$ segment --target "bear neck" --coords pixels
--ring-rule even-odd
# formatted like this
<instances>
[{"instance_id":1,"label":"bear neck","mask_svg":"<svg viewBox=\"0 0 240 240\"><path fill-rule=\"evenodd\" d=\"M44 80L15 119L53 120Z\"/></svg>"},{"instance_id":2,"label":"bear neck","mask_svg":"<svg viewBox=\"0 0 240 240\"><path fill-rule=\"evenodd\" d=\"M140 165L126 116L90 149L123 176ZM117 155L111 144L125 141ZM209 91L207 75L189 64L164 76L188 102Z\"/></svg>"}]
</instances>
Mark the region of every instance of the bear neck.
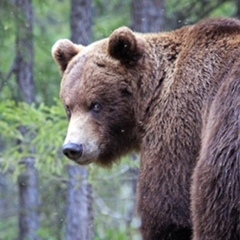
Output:
<instances>
[{"instance_id":1,"label":"bear neck","mask_svg":"<svg viewBox=\"0 0 240 240\"><path fill-rule=\"evenodd\" d=\"M183 44L183 39L185 35L190 27L184 27L184 28L171 32L166 33L150 34L146 34L140 35L145 38L148 47L146 55L141 59L140 64L140 71L133 74L138 76L137 86L133 86L138 90L135 97L137 98L137 103L135 112L138 117L137 120L138 125L140 134L145 134L145 128L151 120L151 119L156 113L161 105L161 102L165 101L164 97L167 97L171 84L173 81L174 69L175 69L177 60L182 48ZM159 97L163 95L163 98Z\"/></svg>"}]
</instances>

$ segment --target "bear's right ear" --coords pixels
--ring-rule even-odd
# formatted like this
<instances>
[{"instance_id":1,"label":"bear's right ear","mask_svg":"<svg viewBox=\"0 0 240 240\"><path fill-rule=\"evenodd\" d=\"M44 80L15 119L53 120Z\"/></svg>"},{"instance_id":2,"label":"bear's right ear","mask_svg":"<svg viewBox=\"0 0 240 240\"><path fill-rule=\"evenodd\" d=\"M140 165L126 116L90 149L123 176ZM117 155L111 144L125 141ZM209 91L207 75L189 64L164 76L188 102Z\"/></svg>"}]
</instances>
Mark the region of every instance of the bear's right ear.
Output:
<instances>
[{"instance_id":1,"label":"bear's right ear","mask_svg":"<svg viewBox=\"0 0 240 240\"><path fill-rule=\"evenodd\" d=\"M146 48L146 44L145 39L136 34L130 29L127 27L121 27L113 32L111 36L109 37L108 50L109 55L116 59L121 61L121 63L126 64L132 64L136 63L138 59L142 56Z\"/></svg>"},{"instance_id":2,"label":"bear's right ear","mask_svg":"<svg viewBox=\"0 0 240 240\"><path fill-rule=\"evenodd\" d=\"M52 50L52 55L53 57L59 65L63 73L66 69L68 64L72 58L76 55L84 48L82 45L78 45L71 42L70 40L66 39L63 39L59 40L53 45Z\"/></svg>"}]
</instances>

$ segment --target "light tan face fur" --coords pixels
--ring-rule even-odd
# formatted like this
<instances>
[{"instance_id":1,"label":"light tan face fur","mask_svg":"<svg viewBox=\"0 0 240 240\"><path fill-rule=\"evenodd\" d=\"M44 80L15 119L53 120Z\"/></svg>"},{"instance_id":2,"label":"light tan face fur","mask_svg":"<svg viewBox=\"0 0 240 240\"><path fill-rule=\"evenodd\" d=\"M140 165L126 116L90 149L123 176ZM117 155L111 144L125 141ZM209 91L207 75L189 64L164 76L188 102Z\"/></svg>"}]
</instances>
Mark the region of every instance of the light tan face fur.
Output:
<instances>
[{"instance_id":1,"label":"light tan face fur","mask_svg":"<svg viewBox=\"0 0 240 240\"><path fill-rule=\"evenodd\" d=\"M98 136L94 130L92 125L91 122L91 116L88 114L84 113L84 114L73 115L70 120L64 144L65 145L69 143L82 144L83 150L81 158L77 159L76 162L80 164L88 164L98 159L100 151L99 148L99 141Z\"/></svg>"}]
</instances>

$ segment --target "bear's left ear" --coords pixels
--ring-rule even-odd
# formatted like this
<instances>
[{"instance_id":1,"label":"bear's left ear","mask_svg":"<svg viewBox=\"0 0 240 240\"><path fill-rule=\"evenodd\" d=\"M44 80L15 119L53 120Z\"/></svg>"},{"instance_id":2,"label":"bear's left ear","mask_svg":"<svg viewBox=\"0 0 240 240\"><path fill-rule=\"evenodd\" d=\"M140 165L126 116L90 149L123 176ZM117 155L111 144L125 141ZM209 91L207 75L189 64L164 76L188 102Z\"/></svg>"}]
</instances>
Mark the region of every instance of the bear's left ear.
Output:
<instances>
[{"instance_id":1,"label":"bear's left ear","mask_svg":"<svg viewBox=\"0 0 240 240\"><path fill-rule=\"evenodd\" d=\"M144 53L146 44L145 39L134 33L133 31L126 27L121 27L113 32L111 36L109 37L108 50L109 54L114 58L120 61L124 64L129 64L131 65L137 62L143 54Z\"/></svg>"},{"instance_id":2,"label":"bear's left ear","mask_svg":"<svg viewBox=\"0 0 240 240\"><path fill-rule=\"evenodd\" d=\"M56 61L59 65L63 73L66 70L67 66L71 59L81 51L84 47L85 46L75 44L70 41L71 40L66 39L63 39L59 40L53 45L52 50L52 55Z\"/></svg>"}]
</instances>

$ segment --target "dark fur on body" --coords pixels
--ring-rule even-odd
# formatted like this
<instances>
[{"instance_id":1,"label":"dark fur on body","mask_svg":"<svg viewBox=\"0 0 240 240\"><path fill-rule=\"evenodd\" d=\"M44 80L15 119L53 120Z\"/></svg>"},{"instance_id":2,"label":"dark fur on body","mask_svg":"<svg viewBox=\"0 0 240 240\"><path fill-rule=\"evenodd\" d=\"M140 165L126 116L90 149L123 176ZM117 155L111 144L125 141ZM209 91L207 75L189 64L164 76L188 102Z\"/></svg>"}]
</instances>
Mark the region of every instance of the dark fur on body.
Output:
<instances>
[{"instance_id":1,"label":"dark fur on body","mask_svg":"<svg viewBox=\"0 0 240 240\"><path fill-rule=\"evenodd\" d=\"M67 56L62 57L58 48L53 52L64 73L61 94L64 102L73 114L83 113L90 114L90 123L99 141L100 154L96 162L106 167L123 154L135 149L141 151L141 173L139 183L138 211L142 219L141 229L144 240L191 240L192 230L190 201L192 198L192 210L194 230L194 240L236 240L239 236L239 213L240 187L239 174L240 170L239 147L239 94L238 67L240 52L240 22L233 19L215 19L167 33L151 34L137 34L126 28L117 29L109 38L94 45L92 50L69 59L69 63L66 67L66 58L72 55L68 48ZM91 103L98 101L103 106L101 113L96 114L91 111ZM191 176L199 159L193 178L192 197L191 196ZM72 53L77 52L75 46ZM216 172L217 176L210 174ZM226 190L227 194L222 193Z\"/></svg>"},{"instance_id":2,"label":"dark fur on body","mask_svg":"<svg viewBox=\"0 0 240 240\"><path fill-rule=\"evenodd\" d=\"M192 204L194 228L194 240L218 239L223 240L240 240L240 63L238 60L233 67L224 78L222 83L217 92L210 106L209 113L205 118L206 123L202 132L202 146L198 163L194 171L192 190Z\"/></svg>"}]
</instances>

